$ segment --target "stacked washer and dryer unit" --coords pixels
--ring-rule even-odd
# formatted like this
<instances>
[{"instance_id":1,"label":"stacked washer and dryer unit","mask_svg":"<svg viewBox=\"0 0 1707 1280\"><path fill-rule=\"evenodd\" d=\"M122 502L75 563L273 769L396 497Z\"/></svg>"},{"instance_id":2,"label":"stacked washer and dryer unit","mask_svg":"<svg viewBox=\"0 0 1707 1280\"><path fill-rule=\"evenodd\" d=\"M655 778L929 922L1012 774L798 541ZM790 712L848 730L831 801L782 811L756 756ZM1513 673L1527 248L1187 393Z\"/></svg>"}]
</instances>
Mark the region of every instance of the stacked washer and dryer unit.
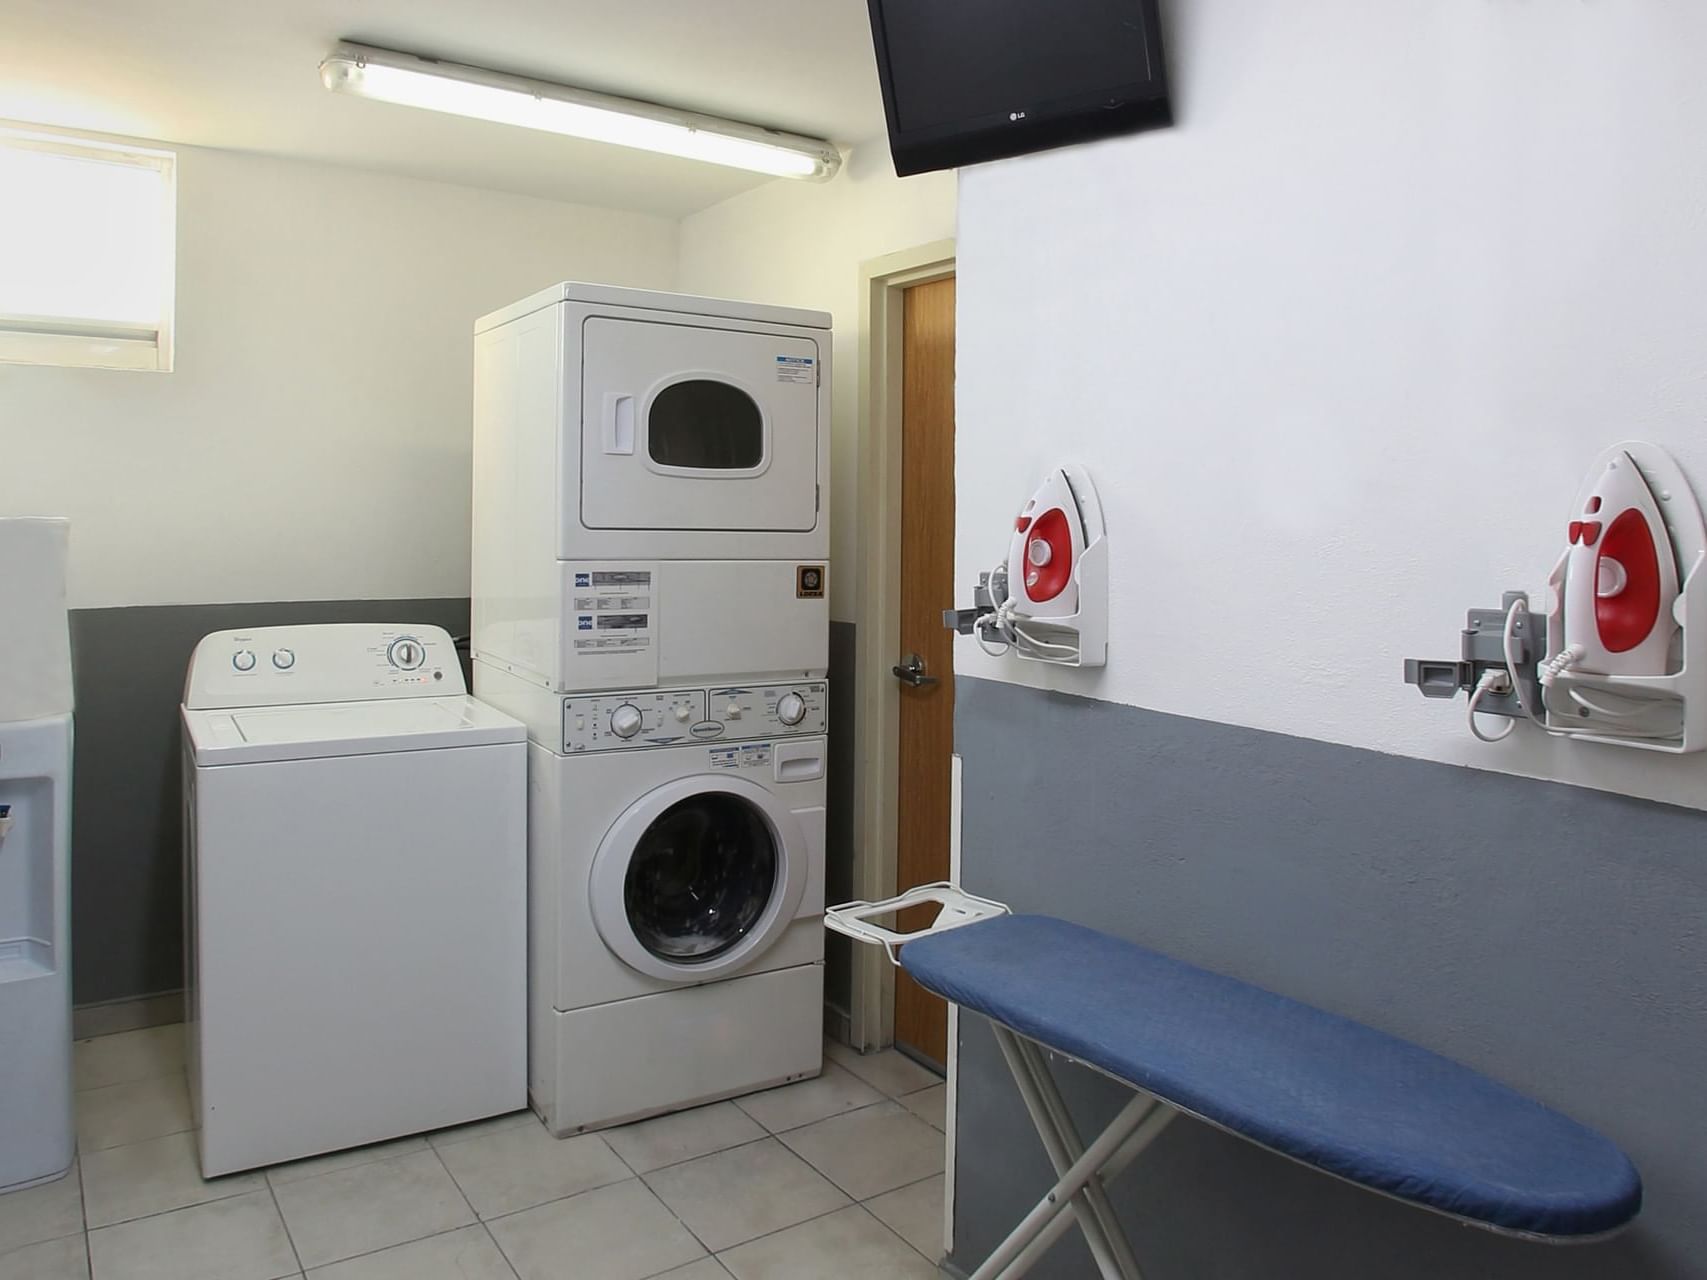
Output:
<instances>
[{"instance_id":1,"label":"stacked washer and dryer unit","mask_svg":"<svg viewBox=\"0 0 1707 1280\"><path fill-rule=\"evenodd\" d=\"M476 327L472 648L477 696L521 719L529 728L529 1086L534 1107L557 1135L624 1122L817 1074L821 1064L828 634L829 316L812 311L565 283L483 318Z\"/></svg>"}]
</instances>

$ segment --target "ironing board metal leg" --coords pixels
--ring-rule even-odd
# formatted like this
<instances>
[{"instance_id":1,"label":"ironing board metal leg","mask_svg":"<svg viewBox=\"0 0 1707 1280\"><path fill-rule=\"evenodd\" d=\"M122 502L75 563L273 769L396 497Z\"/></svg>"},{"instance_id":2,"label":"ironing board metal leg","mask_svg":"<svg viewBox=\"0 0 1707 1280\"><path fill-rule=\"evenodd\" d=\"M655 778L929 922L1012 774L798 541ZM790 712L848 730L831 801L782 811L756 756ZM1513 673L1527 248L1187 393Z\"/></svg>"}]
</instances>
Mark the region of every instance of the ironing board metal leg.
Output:
<instances>
[{"instance_id":1,"label":"ironing board metal leg","mask_svg":"<svg viewBox=\"0 0 1707 1280\"><path fill-rule=\"evenodd\" d=\"M1054 1219L1073 1209L1092 1249L1100 1272L1109 1280L1123 1280L1109 1251L1099 1248L1100 1226L1078 1199L1080 1192L1143 1122L1150 1109L1146 1098L1135 1097L1035 1206L975 1272L971 1280L1012 1280L1030 1267L1030 1259L1018 1270L1014 1266L1034 1237L1043 1232Z\"/></svg>"},{"instance_id":2,"label":"ironing board metal leg","mask_svg":"<svg viewBox=\"0 0 1707 1280\"><path fill-rule=\"evenodd\" d=\"M1050 1073L1043 1053L1035 1042L1016 1036L1016 1048L1042 1104L1050 1117L1050 1126L1059 1149L1049 1153L1059 1176L1085 1152L1083 1142ZM1129 1243L1115 1215L1106 1193L1103 1174L1101 1170L1087 1184L1081 1195L1081 1203L1087 1204L1097 1220L1122 1280L1140 1280L1140 1273ZM1148 1104L1145 1114L1156 1105L1155 1100L1140 1093Z\"/></svg>"},{"instance_id":3,"label":"ironing board metal leg","mask_svg":"<svg viewBox=\"0 0 1707 1280\"><path fill-rule=\"evenodd\" d=\"M1178 1113L1169 1107L1150 1113L1103 1168L1099 1176L1105 1183L1117 1176L1165 1129ZM1075 1219L1063 1213L1055 1215L1014 1257L1006 1269L997 1275L996 1280L1011 1280L1026 1275L1031 1267L1067 1232Z\"/></svg>"},{"instance_id":4,"label":"ironing board metal leg","mask_svg":"<svg viewBox=\"0 0 1707 1280\"><path fill-rule=\"evenodd\" d=\"M1001 1276L1004 1280L1024 1274L1041 1250L1027 1250L1026 1246L1070 1205L1078 1221L1103 1280L1141 1280L1130 1246L1113 1214L1099 1177L1103 1168L1157 1105L1148 1095L1137 1094L1087 1150L1083 1145L1037 1049L1005 1027L992 1024L1000 1047L1060 1181L973 1275L975 1280Z\"/></svg>"}]
</instances>

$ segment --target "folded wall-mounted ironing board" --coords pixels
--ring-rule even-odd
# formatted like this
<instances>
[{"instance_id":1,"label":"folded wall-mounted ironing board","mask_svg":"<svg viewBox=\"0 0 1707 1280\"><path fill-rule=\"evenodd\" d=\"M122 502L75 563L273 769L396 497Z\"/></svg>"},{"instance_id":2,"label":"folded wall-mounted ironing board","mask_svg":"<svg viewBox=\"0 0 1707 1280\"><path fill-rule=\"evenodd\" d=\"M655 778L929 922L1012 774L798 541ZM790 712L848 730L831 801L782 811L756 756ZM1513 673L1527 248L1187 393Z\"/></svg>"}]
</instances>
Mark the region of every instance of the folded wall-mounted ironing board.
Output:
<instances>
[{"instance_id":1,"label":"folded wall-mounted ironing board","mask_svg":"<svg viewBox=\"0 0 1707 1280\"><path fill-rule=\"evenodd\" d=\"M1587 1242L1614 1234L1637 1214L1643 1196L1638 1172L1621 1150L1598 1133L1465 1066L1361 1024L1078 925L1043 916L1019 915L948 885L930 885L882 902L856 902L829 909L828 928L879 946L925 989L990 1019L996 1039L1060 1180L973 1274L972 1280L1010 1280L1023 1275L1070 1225L1070 1207L1106 1280L1138 1280L1138 1265L1106 1195L1105 1183L1135 1159L1177 1115L1187 1115L1351 1183L1491 1231L1555 1243ZM1087 1147L1074 1126L1042 1056L1046 1047L1132 1087L1135 1096ZM880 923L890 912L926 902L941 906L933 926L898 934Z\"/></svg>"}]
</instances>

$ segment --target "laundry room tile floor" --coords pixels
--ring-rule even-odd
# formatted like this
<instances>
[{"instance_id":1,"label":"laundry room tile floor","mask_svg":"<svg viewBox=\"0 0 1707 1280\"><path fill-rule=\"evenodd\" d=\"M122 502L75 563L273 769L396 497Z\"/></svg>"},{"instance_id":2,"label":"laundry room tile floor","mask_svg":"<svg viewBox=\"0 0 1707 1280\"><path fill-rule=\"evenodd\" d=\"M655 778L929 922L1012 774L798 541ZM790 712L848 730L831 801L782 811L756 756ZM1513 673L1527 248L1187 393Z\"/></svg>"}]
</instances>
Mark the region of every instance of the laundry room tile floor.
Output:
<instances>
[{"instance_id":1,"label":"laundry room tile floor","mask_svg":"<svg viewBox=\"0 0 1707 1280\"><path fill-rule=\"evenodd\" d=\"M0 1280L730 1280L910 1280L937 1276L942 1228L945 1087L939 1078L894 1051L863 1057L839 1045L827 1046L824 1074L816 1079L599 1133L557 1141L527 1112L209 1181L200 1176L185 1085L182 1028L173 1026L105 1036L76 1045L79 1159L65 1179L0 1198Z\"/></svg>"}]
</instances>

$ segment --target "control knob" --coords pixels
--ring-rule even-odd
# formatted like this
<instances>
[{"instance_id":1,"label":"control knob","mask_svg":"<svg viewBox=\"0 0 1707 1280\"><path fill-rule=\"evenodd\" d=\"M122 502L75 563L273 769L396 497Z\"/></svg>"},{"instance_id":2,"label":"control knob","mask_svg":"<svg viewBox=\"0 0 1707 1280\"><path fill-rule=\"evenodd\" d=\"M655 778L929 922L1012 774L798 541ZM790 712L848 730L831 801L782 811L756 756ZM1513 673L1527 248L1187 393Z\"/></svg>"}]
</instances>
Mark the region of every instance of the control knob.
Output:
<instances>
[{"instance_id":1,"label":"control knob","mask_svg":"<svg viewBox=\"0 0 1707 1280\"><path fill-rule=\"evenodd\" d=\"M613 710L610 717L610 729L618 738L629 739L636 735L642 728L643 718L639 709L631 703L624 703Z\"/></svg>"},{"instance_id":2,"label":"control knob","mask_svg":"<svg viewBox=\"0 0 1707 1280\"><path fill-rule=\"evenodd\" d=\"M256 656L253 651L246 649L240 649L234 653L232 660L233 667L240 672L252 671L256 664Z\"/></svg>"},{"instance_id":3,"label":"control knob","mask_svg":"<svg viewBox=\"0 0 1707 1280\"><path fill-rule=\"evenodd\" d=\"M421 642L411 637L402 637L393 641L388 648L387 655L392 664L403 670L414 670L422 665L425 655L425 650Z\"/></svg>"},{"instance_id":4,"label":"control knob","mask_svg":"<svg viewBox=\"0 0 1707 1280\"><path fill-rule=\"evenodd\" d=\"M776 713L778 718L785 726L797 726L805 717L807 707L804 700L798 692L790 692L783 695L776 704Z\"/></svg>"},{"instance_id":5,"label":"control knob","mask_svg":"<svg viewBox=\"0 0 1707 1280\"><path fill-rule=\"evenodd\" d=\"M296 659L294 651L288 648L278 648L272 656L272 663L275 668L281 671L289 670L293 667Z\"/></svg>"}]
</instances>

